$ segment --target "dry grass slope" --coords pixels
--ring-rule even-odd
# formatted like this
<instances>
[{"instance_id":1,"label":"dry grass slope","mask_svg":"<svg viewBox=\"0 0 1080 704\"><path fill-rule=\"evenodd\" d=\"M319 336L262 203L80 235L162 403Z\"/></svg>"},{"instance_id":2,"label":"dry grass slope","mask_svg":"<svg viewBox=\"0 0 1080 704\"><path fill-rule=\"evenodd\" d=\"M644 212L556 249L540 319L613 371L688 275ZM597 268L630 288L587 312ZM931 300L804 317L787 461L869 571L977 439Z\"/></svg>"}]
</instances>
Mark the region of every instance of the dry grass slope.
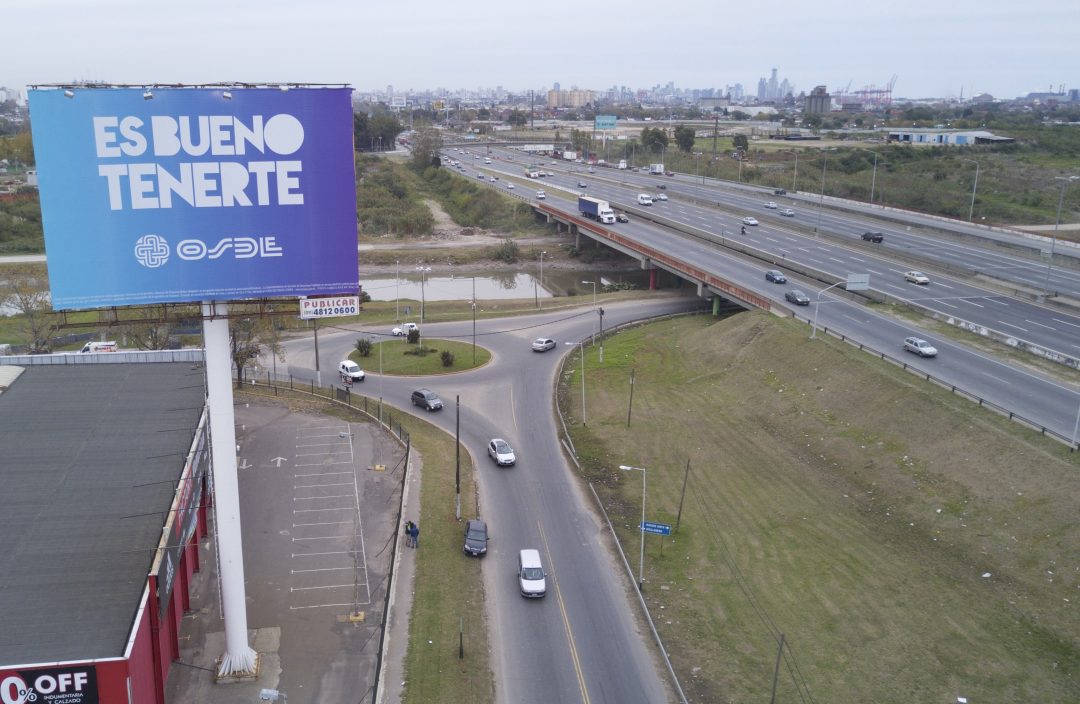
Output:
<instances>
[{"instance_id":1,"label":"dry grass slope","mask_svg":"<svg viewBox=\"0 0 1080 704\"><path fill-rule=\"evenodd\" d=\"M617 471L619 463L648 467L648 519L675 524L686 461L692 466L678 534L664 541L652 535L646 541L646 598L692 701L762 701L769 696L780 632L790 646L782 665L778 701L795 701L797 681L819 702L953 702L958 695L977 702L1080 701L1080 530L1076 507L1080 479L1067 449L833 340L807 341L805 327L763 314L743 313L724 320L696 316L630 330L608 341L602 369L594 349L588 352L588 431L574 433L587 479L596 480L626 548L637 553L641 487L637 475ZM579 377L571 370L561 404L576 418L580 412ZM632 425L626 428L630 368L636 371Z\"/></svg>"}]
</instances>

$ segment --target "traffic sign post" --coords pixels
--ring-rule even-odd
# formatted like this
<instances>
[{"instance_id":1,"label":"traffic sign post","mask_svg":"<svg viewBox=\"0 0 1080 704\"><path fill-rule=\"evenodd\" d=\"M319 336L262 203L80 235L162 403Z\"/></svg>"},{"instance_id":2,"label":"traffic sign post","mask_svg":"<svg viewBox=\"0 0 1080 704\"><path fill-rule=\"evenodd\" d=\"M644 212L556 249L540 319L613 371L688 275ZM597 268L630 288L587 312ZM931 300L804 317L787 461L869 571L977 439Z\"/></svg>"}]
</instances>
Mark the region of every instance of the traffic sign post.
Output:
<instances>
[{"instance_id":1,"label":"traffic sign post","mask_svg":"<svg viewBox=\"0 0 1080 704\"><path fill-rule=\"evenodd\" d=\"M672 526L669 524L646 521L640 524L639 528L645 532L660 535L670 535Z\"/></svg>"}]
</instances>

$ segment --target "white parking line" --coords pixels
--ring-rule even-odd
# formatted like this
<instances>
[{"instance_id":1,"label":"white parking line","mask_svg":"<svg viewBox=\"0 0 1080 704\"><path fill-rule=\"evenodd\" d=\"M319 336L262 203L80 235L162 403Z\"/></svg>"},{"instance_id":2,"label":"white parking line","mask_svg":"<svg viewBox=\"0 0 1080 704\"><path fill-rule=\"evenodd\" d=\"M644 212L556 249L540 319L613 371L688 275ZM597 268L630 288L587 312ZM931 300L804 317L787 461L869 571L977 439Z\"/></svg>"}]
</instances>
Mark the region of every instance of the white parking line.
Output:
<instances>
[{"instance_id":1,"label":"white parking line","mask_svg":"<svg viewBox=\"0 0 1080 704\"><path fill-rule=\"evenodd\" d=\"M321 604L305 606L289 606L290 610L296 610L317 608L332 607L351 607L355 605L352 603L343 603L341 604Z\"/></svg>"},{"instance_id":2,"label":"white parking line","mask_svg":"<svg viewBox=\"0 0 1080 704\"><path fill-rule=\"evenodd\" d=\"M330 498L351 498L354 496L350 494L343 495L328 495L324 496L302 497L294 497L292 501L307 500L316 500Z\"/></svg>"},{"instance_id":3,"label":"white parking line","mask_svg":"<svg viewBox=\"0 0 1080 704\"><path fill-rule=\"evenodd\" d=\"M1025 322L1046 328L1047 329L1056 331L1056 328L1041 323L1033 320L1025 319Z\"/></svg>"},{"instance_id":4,"label":"white parking line","mask_svg":"<svg viewBox=\"0 0 1080 704\"><path fill-rule=\"evenodd\" d=\"M354 509L350 506L348 507L325 508L313 509L294 509L293 512L294 514L299 513L314 512L331 511L341 511L345 510L350 511Z\"/></svg>"},{"instance_id":5,"label":"white parking line","mask_svg":"<svg viewBox=\"0 0 1080 704\"><path fill-rule=\"evenodd\" d=\"M348 472L325 472L302 474L294 474L294 478L299 478L321 476L339 475L342 474L352 475L352 471Z\"/></svg>"},{"instance_id":6,"label":"white parking line","mask_svg":"<svg viewBox=\"0 0 1080 704\"><path fill-rule=\"evenodd\" d=\"M336 461L332 462L310 463L298 463L293 466L300 467L306 467L325 466L330 465L351 464L351 461Z\"/></svg>"},{"instance_id":7,"label":"white parking line","mask_svg":"<svg viewBox=\"0 0 1080 704\"><path fill-rule=\"evenodd\" d=\"M343 567L317 568L297 570L290 570L291 575L292 574L315 572L353 570L354 566L347 566Z\"/></svg>"},{"instance_id":8,"label":"white parking line","mask_svg":"<svg viewBox=\"0 0 1080 704\"><path fill-rule=\"evenodd\" d=\"M320 589L349 588L353 587L353 584L343 584L341 585L329 585L323 586L301 587L290 587L290 592L306 591Z\"/></svg>"},{"instance_id":9,"label":"white parking line","mask_svg":"<svg viewBox=\"0 0 1080 704\"><path fill-rule=\"evenodd\" d=\"M313 540L322 540L326 539L331 540L335 540L347 538L347 536L337 535L332 535L330 536L299 537L290 538L292 542L308 541Z\"/></svg>"},{"instance_id":10,"label":"white parking line","mask_svg":"<svg viewBox=\"0 0 1080 704\"><path fill-rule=\"evenodd\" d=\"M293 528L302 527L306 527L324 525L334 525L347 524L351 524L355 521L350 520L348 521L320 522L314 523L293 524Z\"/></svg>"},{"instance_id":11,"label":"white parking line","mask_svg":"<svg viewBox=\"0 0 1080 704\"><path fill-rule=\"evenodd\" d=\"M291 554L291 558L302 557L327 556L330 555L352 555L356 554L356 551L333 551L335 552L311 553L301 553L299 554L295 553Z\"/></svg>"},{"instance_id":12,"label":"white parking line","mask_svg":"<svg viewBox=\"0 0 1080 704\"><path fill-rule=\"evenodd\" d=\"M998 322L1003 325L1017 329L1026 332L1028 332L1028 330L1019 326L1007 323L1007 322L998 320Z\"/></svg>"},{"instance_id":13,"label":"white parking line","mask_svg":"<svg viewBox=\"0 0 1080 704\"><path fill-rule=\"evenodd\" d=\"M303 485L294 485L293 489L308 488L314 488L338 486L353 486L353 482L347 482L349 483L327 484Z\"/></svg>"}]
</instances>

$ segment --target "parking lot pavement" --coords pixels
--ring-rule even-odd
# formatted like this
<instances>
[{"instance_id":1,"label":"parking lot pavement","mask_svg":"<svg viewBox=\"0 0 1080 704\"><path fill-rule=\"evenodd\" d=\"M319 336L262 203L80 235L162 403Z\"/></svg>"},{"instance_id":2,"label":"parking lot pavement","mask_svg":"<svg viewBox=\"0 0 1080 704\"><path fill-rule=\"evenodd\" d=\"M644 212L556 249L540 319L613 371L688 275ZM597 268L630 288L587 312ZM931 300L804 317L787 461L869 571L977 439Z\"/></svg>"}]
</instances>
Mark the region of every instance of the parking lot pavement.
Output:
<instances>
[{"instance_id":1,"label":"parking lot pavement","mask_svg":"<svg viewBox=\"0 0 1080 704\"><path fill-rule=\"evenodd\" d=\"M231 684L214 684L214 662L224 651L224 636L216 580L216 557L211 539L200 548L202 570L192 581L191 611L182 619L179 660L170 668L166 702L257 703L262 688L284 692L291 704L362 701L371 697L387 597L386 589L392 561L397 557L400 573L394 577L394 617L386 655L387 684L393 687L383 701L394 701L399 690L411 585L411 560L394 545L403 480L405 449L374 424L349 422L332 416L298 412L270 401L237 402L236 413L241 514L250 642L262 657L257 681Z\"/></svg>"}]
</instances>

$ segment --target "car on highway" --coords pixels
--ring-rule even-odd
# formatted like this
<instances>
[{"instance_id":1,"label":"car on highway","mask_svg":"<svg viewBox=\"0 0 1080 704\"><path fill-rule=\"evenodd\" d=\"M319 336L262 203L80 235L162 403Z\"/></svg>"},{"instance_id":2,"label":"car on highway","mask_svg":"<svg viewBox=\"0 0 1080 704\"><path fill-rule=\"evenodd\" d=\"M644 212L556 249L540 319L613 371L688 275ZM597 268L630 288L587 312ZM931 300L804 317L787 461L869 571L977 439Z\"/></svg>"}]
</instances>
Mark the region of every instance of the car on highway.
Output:
<instances>
[{"instance_id":1,"label":"car on highway","mask_svg":"<svg viewBox=\"0 0 1080 704\"><path fill-rule=\"evenodd\" d=\"M516 186L512 183L507 183L506 185L507 189L514 189L515 187Z\"/></svg>"},{"instance_id":2,"label":"car on highway","mask_svg":"<svg viewBox=\"0 0 1080 704\"><path fill-rule=\"evenodd\" d=\"M595 173L595 169L593 167L589 167L588 169L588 173Z\"/></svg>"},{"instance_id":3,"label":"car on highway","mask_svg":"<svg viewBox=\"0 0 1080 704\"><path fill-rule=\"evenodd\" d=\"M351 360L345 360L340 362L339 367L339 373L343 381L356 382L363 382L365 378L365 374L361 367Z\"/></svg>"},{"instance_id":4,"label":"car on highway","mask_svg":"<svg viewBox=\"0 0 1080 704\"><path fill-rule=\"evenodd\" d=\"M546 594L546 574L542 566L539 551L535 549L524 549L519 551L517 575L520 591L523 596L531 598L540 598Z\"/></svg>"},{"instance_id":5,"label":"car on highway","mask_svg":"<svg viewBox=\"0 0 1080 704\"><path fill-rule=\"evenodd\" d=\"M544 190L538 190L535 195L536 199L542 200L546 199L546 194Z\"/></svg>"},{"instance_id":6,"label":"car on highway","mask_svg":"<svg viewBox=\"0 0 1080 704\"><path fill-rule=\"evenodd\" d=\"M785 293L785 299L788 301L801 306L808 306L810 302L809 298L805 293L798 289L791 289Z\"/></svg>"},{"instance_id":7,"label":"car on highway","mask_svg":"<svg viewBox=\"0 0 1080 704\"><path fill-rule=\"evenodd\" d=\"M629 218L625 214L621 213L616 213L616 221L619 223L629 223Z\"/></svg>"},{"instance_id":8,"label":"car on highway","mask_svg":"<svg viewBox=\"0 0 1080 704\"><path fill-rule=\"evenodd\" d=\"M657 188L660 189L667 189L666 184L660 183L662 184L657 184Z\"/></svg>"},{"instance_id":9,"label":"car on highway","mask_svg":"<svg viewBox=\"0 0 1080 704\"><path fill-rule=\"evenodd\" d=\"M784 189L775 189L774 191L774 195L784 195L788 192Z\"/></svg>"},{"instance_id":10,"label":"car on highway","mask_svg":"<svg viewBox=\"0 0 1080 704\"><path fill-rule=\"evenodd\" d=\"M494 183L498 181L498 178L494 176L491 176L489 180L492 183Z\"/></svg>"},{"instance_id":11,"label":"car on highway","mask_svg":"<svg viewBox=\"0 0 1080 704\"><path fill-rule=\"evenodd\" d=\"M535 352L544 352L554 348L557 345L553 339L545 338L538 338L532 342L532 350Z\"/></svg>"},{"instance_id":12,"label":"car on highway","mask_svg":"<svg viewBox=\"0 0 1080 704\"><path fill-rule=\"evenodd\" d=\"M471 519L466 522L464 534L464 539L463 552L473 556L483 556L487 551L487 544L489 539L488 530L485 522L479 519Z\"/></svg>"},{"instance_id":13,"label":"car on highway","mask_svg":"<svg viewBox=\"0 0 1080 704\"><path fill-rule=\"evenodd\" d=\"M666 201L668 200L668 196L663 193L659 193L654 196L654 200L662 201Z\"/></svg>"},{"instance_id":14,"label":"car on highway","mask_svg":"<svg viewBox=\"0 0 1080 704\"><path fill-rule=\"evenodd\" d=\"M675 176L675 173L672 171L666 171L665 174L666 176L671 177Z\"/></svg>"},{"instance_id":15,"label":"car on highway","mask_svg":"<svg viewBox=\"0 0 1080 704\"><path fill-rule=\"evenodd\" d=\"M875 243L879 243L883 242L884 237L883 233L879 232L875 232L867 231L862 234L861 237L863 240Z\"/></svg>"},{"instance_id":16,"label":"car on highway","mask_svg":"<svg viewBox=\"0 0 1080 704\"><path fill-rule=\"evenodd\" d=\"M936 357L937 351L928 341L913 336L905 338L903 346L906 351L916 354L922 357Z\"/></svg>"},{"instance_id":17,"label":"car on highway","mask_svg":"<svg viewBox=\"0 0 1080 704\"><path fill-rule=\"evenodd\" d=\"M406 336L411 330L418 330L417 324L409 322L411 323L405 323L398 327L394 327L391 332L392 335L397 336Z\"/></svg>"},{"instance_id":18,"label":"car on highway","mask_svg":"<svg viewBox=\"0 0 1080 704\"><path fill-rule=\"evenodd\" d=\"M795 213L792 209L788 208L783 209L779 210L779 215L787 217L794 217Z\"/></svg>"},{"instance_id":19,"label":"car on highway","mask_svg":"<svg viewBox=\"0 0 1080 704\"><path fill-rule=\"evenodd\" d=\"M765 274L765 278L766 280L774 283L783 284L787 282L786 276L780 270L768 270Z\"/></svg>"},{"instance_id":20,"label":"car on highway","mask_svg":"<svg viewBox=\"0 0 1080 704\"><path fill-rule=\"evenodd\" d=\"M425 388L421 388L412 392L411 399L412 404L430 411L442 410L443 403L439 396L429 389Z\"/></svg>"},{"instance_id":21,"label":"car on highway","mask_svg":"<svg viewBox=\"0 0 1080 704\"><path fill-rule=\"evenodd\" d=\"M930 282L930 278L920 271L911 270L904 273L905 280L909 282L921 285L928 285Z\"/></svg>"},{"instance_id":22,"label":"car on highway","mask_svg":"<svg viewBox=\"0 0 1080 704\"><path fill-rule=\"evenodd\" d=\"M500 466L513 466L516 462L516 457L513 449L504 439L498 438L490 440L487 449L488 455Z\"/></svg>"},{"instance_id":23,"label":"car on highway","mask_svg":"<svg viewBox=\"0 0 1080 704\"><path fill-rule=\"evenodd\" d=\"M584 182L580 181L577 183L577 187L582 188L587 188L587 184Z\"/></svg>"},{"instance_id":24,"label":"car on highway","mask_svg":"<svg viewBox=\"0 0 1080 704\"><path fill-rule=\"evenodd\" d=\"M777 209L778 205L774 202L773 201L769 201L764 204L764 207L768 209Z\"/></svg>"},{"instance_id":25,"label":"car on highway","mask_svg":"<svg viewBox=\"0 0 1080 704\"><path fill-rule=\"evenodd\" d=\"M743 225L756 226L759 224L755 218L747 216L749 217L744 217L741 221Z\"/></svg>"},{"instance_id":26,"label":"car on highway","mask_svg":"<svg viewBox=\"0 0 1080 704\"><path fill-rule=\"evenodd\" d=\"M638 194L637 199L638 205L649 206L653 205L653 197L648 194Z\"/></svg>"},{"instance_id":27,"label":"car on highway","mask_svg":"<svg viewBox=\"0 0 1080 704\"><path fill-rule=\"evenodd\" d=\"M478 173L477 176L478 179L483 180L485 179L484 175L482 173Z\"/></svg>"}]
</instances>

